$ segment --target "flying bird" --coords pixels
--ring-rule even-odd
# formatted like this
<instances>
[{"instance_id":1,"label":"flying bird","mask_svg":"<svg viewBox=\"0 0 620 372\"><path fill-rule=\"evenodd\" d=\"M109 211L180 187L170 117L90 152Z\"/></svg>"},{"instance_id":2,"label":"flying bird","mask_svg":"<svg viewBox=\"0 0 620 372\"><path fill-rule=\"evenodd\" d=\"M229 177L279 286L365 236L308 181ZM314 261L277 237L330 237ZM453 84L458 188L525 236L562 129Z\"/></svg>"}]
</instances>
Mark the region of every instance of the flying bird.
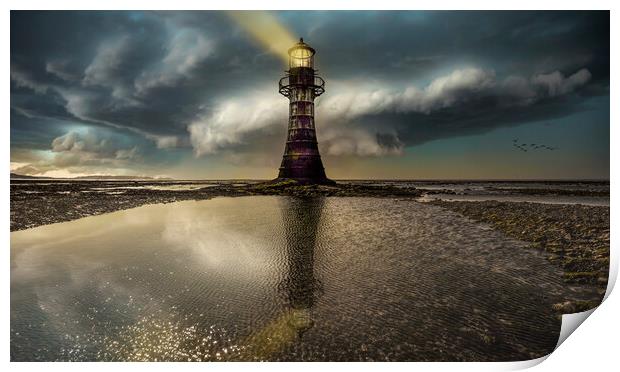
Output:
<instances>
[{"instance_id":1,"label":"flying bird","mask_svg":"<svg viewBox=\"0 0 620 372\"><path fill-rule=\"evenodd\" d=\"M543 144L531 143L529 145L525 143L520 144L518 143L518 139L513 139L512 141L512 145L519 150L520 150L527 153L528 149L532 150L536 150L541 149L552 151L553 151L559 148L555 147L554 147Z\"/></svg>"}]
</instances>

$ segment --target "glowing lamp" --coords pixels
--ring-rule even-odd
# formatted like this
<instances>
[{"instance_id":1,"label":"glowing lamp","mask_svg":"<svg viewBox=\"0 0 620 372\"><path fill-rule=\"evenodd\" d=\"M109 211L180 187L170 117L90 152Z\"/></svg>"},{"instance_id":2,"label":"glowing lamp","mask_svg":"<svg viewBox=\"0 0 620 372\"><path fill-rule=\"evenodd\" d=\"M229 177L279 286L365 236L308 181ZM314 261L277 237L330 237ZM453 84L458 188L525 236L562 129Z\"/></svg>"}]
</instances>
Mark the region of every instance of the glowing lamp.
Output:
<instances>
[{"instance_id":1,"label":"glowing lamp","mask_svg":"<svg viewBox=\"0 0 620 372\"><path fill-rule=\"evenodd\" d=\"M300 67L313 68L314 64L313 57L316 51L307 44L303 42L303 38L299 38L301 40L288 50L289 58L289 68L296 68Z\"/></svg>"}]
</instances>

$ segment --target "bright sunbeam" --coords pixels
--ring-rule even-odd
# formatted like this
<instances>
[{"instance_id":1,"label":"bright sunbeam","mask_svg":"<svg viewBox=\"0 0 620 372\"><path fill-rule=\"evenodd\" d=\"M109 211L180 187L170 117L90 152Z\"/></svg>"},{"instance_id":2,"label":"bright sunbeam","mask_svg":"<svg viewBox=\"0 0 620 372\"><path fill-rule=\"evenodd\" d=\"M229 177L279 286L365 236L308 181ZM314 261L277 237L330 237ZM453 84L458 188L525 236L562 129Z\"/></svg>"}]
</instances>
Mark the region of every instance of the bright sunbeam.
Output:
<instances>
[{"instance_id":1,"label":"bright sunbeam","mask_svg":"<svg viewBox=\"0 0 620 372\"><path fill-rule=\"evenodd\" d=\"M296 39L273 14L266 11L229 11L227 14L265 48L269 51L281 57L288 64L288 56L287 51L296 41Z\"/></svg>"}]
</instances>

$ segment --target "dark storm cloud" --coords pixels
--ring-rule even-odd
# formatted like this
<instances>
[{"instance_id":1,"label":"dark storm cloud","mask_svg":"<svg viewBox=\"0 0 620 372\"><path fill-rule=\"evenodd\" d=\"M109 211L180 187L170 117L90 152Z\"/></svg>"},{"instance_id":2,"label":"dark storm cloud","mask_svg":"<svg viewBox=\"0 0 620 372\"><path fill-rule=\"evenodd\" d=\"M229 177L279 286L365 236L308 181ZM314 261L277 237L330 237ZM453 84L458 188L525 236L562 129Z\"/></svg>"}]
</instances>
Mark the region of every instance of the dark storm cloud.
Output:
<instances>
[{"instance_id":1,"label":"dark storm cloud","mask_svg":"<svg viewBox=\"0 0 620 372\"><path fill-rule=\"evenodd\" d=\"M434 139L486 132L498 127L561 117L586 108L589 95L609 95L609 12L348 12L283 12L276 15L296 35L303 36L318 50L317 65L327 80L328 92L317 102L321 144L332 154L383 155L400 153L404 147ZM51 149L54 139L67 135L76 126L109 130L142 148L142 153L153 162L157 153L177 146L204 156L218 152L250 153L255 157L280 150L288 108L274 87L284 68L278 57L266 51L223 12L15 12L11 13L11 139L13 148Z\"/></svg>"},{"instance_id":2,"label":"dark storm cloud","mask_svg":"<svg viewBox=\"0 0 620 372\"><path fill-rule=\"evenodd\" d=\"M217 93L226 92L229 86L245 87L234 80L235 76L244 77L243 69L234 67L234 57L254 64L248 42L244 42L247 50L243 53L234 53L236 48L227 48L228 35L232 28L224 13L206 13L197 19L188 15L146 13L137 15L132 13L76 12L32 13L14 12L12 36L12 91L19 92L29 89L36 94L57 95L55 102L63 108L67 117L95 124L123 126L156 135L186 135L184 128L190 118ZM52 114L49 110L41 110L40 115Z\"/></svg>"},{"instance_id":3,"label":"dark storm cloud","mask_svg":"<svg viewBox=\"0 0 620 372\"><path fill-rule=\"evenodd\" d=\"M421 72L436 76L435 69L463 62L480 63L494 67L499 74L519 73L525 75L561 70L566 73L578 70L587 64L598 79L607 80L609 75L609 12L528 12L524 11L496 12L396 12L357 12L343 11L314 13L302 17L296 12L286 13L285 18L293 28L308 32L308 38L319 47L321 67L338 76L359 76L359 69L396 80L411 74Z\"/></svg>"}]
</instances>

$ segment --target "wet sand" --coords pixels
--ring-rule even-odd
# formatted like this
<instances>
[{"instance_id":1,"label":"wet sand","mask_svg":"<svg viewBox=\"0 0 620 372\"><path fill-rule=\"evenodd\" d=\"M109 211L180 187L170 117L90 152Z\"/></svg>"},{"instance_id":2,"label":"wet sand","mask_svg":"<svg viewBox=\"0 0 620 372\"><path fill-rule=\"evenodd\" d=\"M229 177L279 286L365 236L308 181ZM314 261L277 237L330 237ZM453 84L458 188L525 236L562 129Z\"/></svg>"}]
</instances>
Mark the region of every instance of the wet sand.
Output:
<instances>
[{"instance_id":1,"label":"wet sand","mask_svg":"<svg viewBox=\"0 0 620 372\"><path fill-rule=\"evenodd\" d=\"M541 250L526 249L527 244L445 208L404 198L249 196L152 205L11 233L11 360L113 361L168 360L369 361L504 361L537 358L554 350L561 322L552 305L573 298L584 299L590 294L580 286L564 284L561 269L547 260Z\"/></svg>"},{"instance_id":2,"label":"wet sand","mask_svg":"<svg viewBox=\"0 0 620 372\"><path fill-rule=\"evenodd\" d=\"M563 269L563 279L566 283L579 285L595 290L588 300L571 300L555 305L556 310L562 313L580 312L598 306L604 296L608 282L610 247L610 207L568 204L564 205L539 203L483 201L479 202L432 201L431 204L457 212L475 221L482 222L511 237L529 243L528 248L544 251L547 259Z\"/></svg>"}]
</instances>

